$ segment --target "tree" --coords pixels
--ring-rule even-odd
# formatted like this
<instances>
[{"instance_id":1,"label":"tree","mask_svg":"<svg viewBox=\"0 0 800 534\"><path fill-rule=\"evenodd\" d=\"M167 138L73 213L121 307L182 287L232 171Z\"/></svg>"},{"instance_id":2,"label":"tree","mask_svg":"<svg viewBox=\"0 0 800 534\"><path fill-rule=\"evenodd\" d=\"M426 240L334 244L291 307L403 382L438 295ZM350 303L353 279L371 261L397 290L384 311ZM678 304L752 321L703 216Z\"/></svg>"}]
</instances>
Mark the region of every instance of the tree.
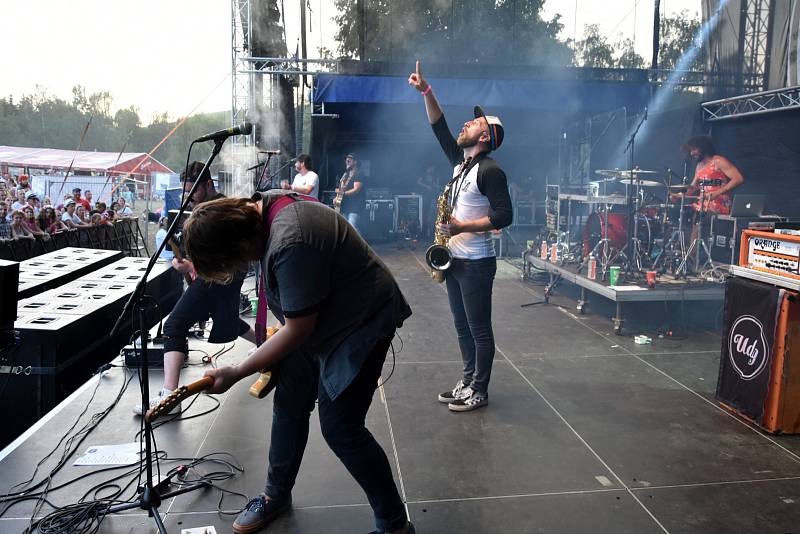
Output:
<instances>
[{"instance_id":1,"label":"tree","mask_svg":"<svg viewBox=\"0 0 800 534\"><path fill-rule=\"evenodd\" d=\"M614 52L614 48L600 31L599 26L594 24L584 26L584 31L583 38L576 43L575 50L575 59L577 66L596 68L613 68L615 65Z\"/></svg>"},{"instance_id":2,"label":"tree","mask_svg":"<svg viewBox=\"0 0 800 534\"><path fill-rule=\"evenodd\" d=\"M614 47L618 55L614 62L614 65L619 68L634 69L639 69L643 68L645 62L643 57L635 52L633 39L624 39L617 42Z\"/></svg>"},{"instance_id":3,"label":"tree","mask_svg":"<svg viewBox=\"0 0 800 534\"><path fill-rule=\"evenodd\" d=\"M541 17L544 0L407 0L400 2L385 0L336 0L335 4L340 13L334 20L339 27L335 37L342 57L358 58L367 61L390 61L418 57L428 61L443 63L480 63L546 65L567 65L571 63L571 52L566 44L556 38L562 27L559 14L547 21Z\"/></svg>"},{"instance_id":4,"label":"tree","mask_svg":"<svg viewBox=\"0 0 800 534\"><path fill-rule=\"evenodd\" d=\"M703 70L704 60L704 48L701 43L695 41L700 28L700 20L698 16L690 17L688 11L684 10L672 17L663 17L661 24L661 42L659 50L659 68L670 70L676 69L679 65L680 60L688 50L695 46L699 47L699 52L693 61L688 65L681 66L682 70Z\"/></svg>"}]
</instances>

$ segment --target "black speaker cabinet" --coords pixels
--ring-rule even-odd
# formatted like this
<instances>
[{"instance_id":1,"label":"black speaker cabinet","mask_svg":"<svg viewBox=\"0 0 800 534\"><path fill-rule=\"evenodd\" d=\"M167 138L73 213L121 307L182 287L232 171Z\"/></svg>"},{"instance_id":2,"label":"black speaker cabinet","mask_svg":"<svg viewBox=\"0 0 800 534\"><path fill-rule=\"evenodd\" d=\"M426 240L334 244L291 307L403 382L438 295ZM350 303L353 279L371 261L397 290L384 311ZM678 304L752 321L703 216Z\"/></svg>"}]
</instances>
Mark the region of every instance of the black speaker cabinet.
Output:
<instances>
[{"instance_id":1,"label":"black speaker cabinet","mask_svg":"<svg viewBox=\"0 0 800 534\"><path fill-rule=\"evenodd\" d=\"M5 260L0 260L0 299L0 348L6 347L13 339L12 333L17 311L17 297L19 278L19 263Z\"/></svg>"}]
</instances>

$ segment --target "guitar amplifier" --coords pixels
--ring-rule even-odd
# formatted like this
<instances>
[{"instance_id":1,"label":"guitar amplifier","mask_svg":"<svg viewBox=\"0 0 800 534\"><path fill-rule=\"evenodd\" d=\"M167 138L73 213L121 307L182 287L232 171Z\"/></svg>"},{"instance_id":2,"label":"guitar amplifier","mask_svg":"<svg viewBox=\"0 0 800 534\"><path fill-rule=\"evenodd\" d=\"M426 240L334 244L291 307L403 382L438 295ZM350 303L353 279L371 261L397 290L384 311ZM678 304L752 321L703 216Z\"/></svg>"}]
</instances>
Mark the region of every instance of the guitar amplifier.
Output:
<instances>
[{"instance_id":1,"label":"guitar amplifier","mask_svg":"<svg viewBox=\"0 0 800 534\"><path fill-rule=\"evenodd\" d=\"M742 232L739 259L740 266L789 278L800 280L800 236L770 232L766 232L748 229Z\"/></svg>"}]
</instances>

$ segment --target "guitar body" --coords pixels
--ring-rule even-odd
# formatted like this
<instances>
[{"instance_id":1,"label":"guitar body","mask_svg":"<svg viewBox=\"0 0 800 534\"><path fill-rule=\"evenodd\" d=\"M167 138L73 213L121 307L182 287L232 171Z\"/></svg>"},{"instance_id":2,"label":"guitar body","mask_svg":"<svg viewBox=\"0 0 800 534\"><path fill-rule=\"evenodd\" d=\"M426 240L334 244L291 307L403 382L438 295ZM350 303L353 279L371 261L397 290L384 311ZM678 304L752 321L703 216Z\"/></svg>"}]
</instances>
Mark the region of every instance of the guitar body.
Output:
<instances>
[{"instance_id":1,"label":"guitar body","mask_svg":"<svg viewBox=\"0 0 800 534\"><path fill-rule=\"evenodd\" d=\"M339 184L339 190L333 200L333 209L337 212L341 213L341 205L343 201L344 193L346 188L352 179L348 171L342 177Z\"/></svg>"},{"instance_id":2,"label":"guitar body","mask_svg":"<svg viewBox=\"0 0 800 534\"><path fill-rule=\"evenodd\" d=\"M259 399L265 398L277 385L277 379L278 367L268 370L261 370L259 377L249 388L249 394ZM267 327L266 329L267 339L273 335L278 331L278 327Z\"/></svg>"},{"instance_id":3,"label":"guitar body","mask_svg":"<svg viewBox=\"0 0 800 534\"><path fill-rule=\"evenodd\" d=\"M145 420L151 422L163 415L167 414L176 406L185 399L191 396L199 393L213 386L214 380L211 376L204 376L204 377L187 385L179 387L156 406L148 410L145 414Z\"/></svg>"}]
</instances>

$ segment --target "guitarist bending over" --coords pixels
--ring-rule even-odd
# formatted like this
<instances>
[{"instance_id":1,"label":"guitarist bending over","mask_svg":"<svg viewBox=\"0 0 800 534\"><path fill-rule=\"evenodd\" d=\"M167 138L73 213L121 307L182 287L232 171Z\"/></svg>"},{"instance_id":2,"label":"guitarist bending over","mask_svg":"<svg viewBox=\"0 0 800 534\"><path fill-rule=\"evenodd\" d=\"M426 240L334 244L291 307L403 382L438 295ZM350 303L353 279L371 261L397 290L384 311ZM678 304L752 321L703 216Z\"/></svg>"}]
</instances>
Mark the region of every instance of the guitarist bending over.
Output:
<instances>
[{"instance_id":1,"label":"guitarist bending over","mask_svg":"<svg viewBox=\"0 0 800 534\"><path fill-rule=\"evenodd\" d=\"M252 261L261 260L266 298L271 312L285 325L238 365L209 370L205 375L215 378L210 393L223 393L235 383L264 369L272 369L280 362L274 399L268 474L264 492L251 499L232 525L234 533L247 534L262 528L291 506L291 494L307 443L310 416L317 402L321 431L327 443L365 493L373 510L378 533L405 534L414 532L393 479L391 467L383 450L364 424L394 332L412 312L388 268L343 217L318 202L302 200L290 192L271 191L248 198L216 200L198 207L184 225L185 244L200 277L225 283Z\"/></svg>"},{"instance_id":2,"label":"guitarist bending over","mask_svg":"<svg viewBox=\"0 0 800 534\"><path fill-rule=\"evenodd\" d=\"M172 261L173 267L193 281L184 292L165 322L163 332L167 339L164 344L164 384L158 395L149 400L151 408L158 404L178 387L181 369L188 353L188 335L191 327L198 322L206 321L210 316L213 320L213 327L207 341L214 343L227 343L242 335L250 341L255 342L254 332L247 323L239 318L240 290L245 277L247 267L242 271L235 273L231 283L226 285L213 284L196 275L192 261L175 257ZM180 178L185 180L185 189L188 194L194 182L199 180L200 184L191 200L192 209L205 202L225 197L217 192L208 170L200 176L203 166L202 162L192 162L188 168L188 176L184 173ZM141 402L133 407L133 412L137 415L142 415ZM179 403L170 413L177 413L182 410Z\"/></svg>"}]
</instances>

